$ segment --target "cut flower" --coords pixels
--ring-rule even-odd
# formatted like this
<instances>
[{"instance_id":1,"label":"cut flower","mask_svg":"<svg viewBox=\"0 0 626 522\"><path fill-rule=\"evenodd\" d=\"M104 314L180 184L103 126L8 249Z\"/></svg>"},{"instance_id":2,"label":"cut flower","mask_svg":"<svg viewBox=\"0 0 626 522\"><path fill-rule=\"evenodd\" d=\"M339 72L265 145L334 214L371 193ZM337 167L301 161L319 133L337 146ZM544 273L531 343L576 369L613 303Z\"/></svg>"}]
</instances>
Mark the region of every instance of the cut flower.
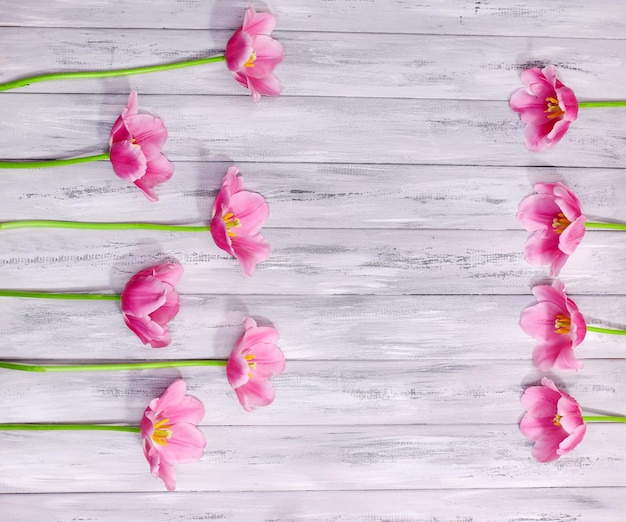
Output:
<instances>
[{"instance_id":1,"label":"cut flower","mask_svg":"<svg viewBox=\"0 0 626 522\"><path fill-rule=\"evenodd\" d=\"M173 173L173 166L161 152L163 146L167 138L167 131L163 123L159 118L146 114L138 114L138 108L137 91L131 91L128 103L112 127L110 134L110 160L114 171L120 178L133 183L142 190L148 199L152 201L157 201L158 197L154 189L157 185L170 179Z\"/></svg>"},{"instance_id":2,"label":"cut flower","mask_svg":"<svg viewBox=\"0 0 626 522\"><path fill-rule=\"evenodd\" d=\"M173 491L175 487L176 474L173 464L196 462L203 456L206 440L203 434L197 427L205 415L204 408L201 402L194 397L186 395L186 382L180 378L170 385L161 397L152 400L144 413L140 426L143 443L144 454L150 466L151 473L154 477L162 479L168 491Z\"/></svg>"},{"instance_id":3,"label":"cut flower","mask_svg":"<svg viewBox=\"0 0 626 522\"><path fill-rule=\"evenodd\" d=\"M563 184L559 182L550 184L539 183L534 186L536 194L527 197L520 203L517 215L518 222L527 230L535 233L526 242L524 252L526 260L531 264L550 264L552 277L558 275L564 264L583 239L585 232L585 223L586 219L581 210L581 205L578 197Z\"/></svg>"},{"instance_id":4,"label":"cut flower","mask_svg":"<svg viewBox=\"0 0 626 522\"><path fill-rule=\"evenodd\" d=\"M258 263L268 259L271 251L270 245L259 232L269 216L269 206L263 196L257 193L245 190L242 176L238 176L239 170L234 166L229 168L223 180L222 185L213 206L210 230L213 238L217 246L236 258L241 264L244 276L251 276Z\"/></svg>"},{"instance_id":5,"label":"cut flower","mask_svg":"<svg viewBox=\"0 0 626 522\"><path fill-rule=\"evenodd\" d=\"M574 349L584 340L587 329L584 317L580 312L575 302L566 295L564 284L558 280L554 280L552 285L538 285L533 288L533 293L537 300L536 304L525 309L522 313L520 319L520 325L525 332L538 341L533 352L533 359L536 366L543 371L553 368L564 370L582 368L582 363L574 356Z\"/></svg>"},{"instance_id":6,"label":"cut flower","mask_svg":"<svg viewBox=\"0 0 626 522\"><path fill-rule=\"evenodd\" d=\"M226 63L236 80L251 91L254 101L259 101L261 95L275 96L280 94L281 88L279 82L273 74L274 68L281 63L284 57L284 52L281 44L270 36L276 24L276 18L270 13L256 13L254 7L250 6L245 12L243 24L228 41L225 52Z\"/></svg>"},{"instance_id":7,"label":"cut flower","mask_svg":"<svg viewBox=\"0 0 626 522\"><path fill-rule=\"evenodd\" d=\"M276 344L279 338L277 330L271 327L259 327L253 318L244 318L245 331L234 348L228 360L226 371L229 383L234 389L241 404L246 411L252 411L258 407L271 404L275 397L274 387L269 380L272 376L281 374L285 367L285 357Z\"/></svg>"},{"instance_id":8,"label":"cut flower","mask_svg":"<svg viewBox=\"0 0 626 522\"><path fill-rule=\"evenodd\" d=\"M154 348L161 348L170 344L171 338L167 323L177 315L180 305L180 300L175 288L183 273L183 267L177 263L166 263L145 269L134 275L127 283L120 296L121 308L126 325L139 337L144 344L149 344Z\"/></svg>"},{"instance_id":9,"label":"cut flower","mask_svg":"<svg viewBox=\"0 0 626 522\"><path fill-rule=\"evenodd\" d=\"M528 439L535 443L532 452L533 457L542 462L549 462L557 459L573 450L582 440L586 432L586 425L583 419L581 410L577 402L571 397L558 389L552 380L543 377L540 385L527 388L521 398L522 406L527 410L520 423L520 431Z\"/></svg>"},{"instance_id":10,"label":"cut flower","mask_svg":"<svg viewBox=\"0 0 626 522\"><path fill-rule=\"evenodd\" d=\"M556 75L556 69L552 64L543 69L535 68L527 69L521 73L521 79L525 86L514 93L510 99L510 106L514 111L519 113L521 121L525 124L525 143L527 148L532 151L537 152L548 150L561 140L569 128L571 122L577 120L579 105L574 92L559 81Z\"/></svg>"}]
</instances>

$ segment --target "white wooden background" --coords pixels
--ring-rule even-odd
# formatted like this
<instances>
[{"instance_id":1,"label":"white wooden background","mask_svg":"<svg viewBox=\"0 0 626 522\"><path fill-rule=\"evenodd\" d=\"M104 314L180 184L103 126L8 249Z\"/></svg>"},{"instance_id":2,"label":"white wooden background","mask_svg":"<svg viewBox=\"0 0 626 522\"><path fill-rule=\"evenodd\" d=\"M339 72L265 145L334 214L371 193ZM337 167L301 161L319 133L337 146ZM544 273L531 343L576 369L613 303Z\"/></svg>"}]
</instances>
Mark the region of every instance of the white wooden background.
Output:
<instances>
[{"instance_id":1,"label":"white wooden background","mask_svg":"<svg viewBox=\"0 0 626 522\"><path fill-rule=\"evenodd\" d=\"M287 58L277 71L285 93L255 105L222 64L128 78L48 83L0 94L0 159L64 157L101 152L131 88L138 89L141 109L161 116L171 133L164 151L177 168L173 179L158 189L161 201L155 205L116 177L107 163L43 170L5 171L0 174L0 220L43 219L204 223L226 167L238 164L249 188L265 194L272 209L265 233L275 251L250 280L207 236L152 232L5 231L0 234L0 287L16 289L119 292L131 274L159 261L176 259L185 265L181 312L171 325L174 343L161 351L143 347L123 323L116 302L87 303L0 299L0 359L57 362L227 357L246 314L279 329L288 367L276 381L277 402L252 414L242 411L220 368L40 375L3 371L0 388L1 422L104 422L137 424L147 403L180 375L206 407L207 452L200 463L178 467L178 492L168 493L149 473L137 434L3 432L0 445L0 510L4 521L226 520L231 521L599 521L624 519L626 434L620 425L593 425L576 451L552 464L535 463L517 427L522 389L539 378L530 361L533 342L518 327L519 312L532 302L531 284L547 280L547 269L526 265L521 252L527 234L514 221L517 205L537 181L564 181L580 195L588 217L626 221L626 109L583 110L564 140L554 150L538 156L524 150L522 126L507 104L524 66L552 62L581 99L626 99L626 3L622 1L492 0L272 0L255 6L275 13ZM203 56L223 49L233 30L240 25L247 2L208 0L0 0L0 82L37 72L129 67ZM588 319L626 327L625 236L593 230L567 264L561 277ZM586 407L626 414L626 340L590 333L578 353L586 365L581 372L551 374Z\"/></svg>"}]
</instances>

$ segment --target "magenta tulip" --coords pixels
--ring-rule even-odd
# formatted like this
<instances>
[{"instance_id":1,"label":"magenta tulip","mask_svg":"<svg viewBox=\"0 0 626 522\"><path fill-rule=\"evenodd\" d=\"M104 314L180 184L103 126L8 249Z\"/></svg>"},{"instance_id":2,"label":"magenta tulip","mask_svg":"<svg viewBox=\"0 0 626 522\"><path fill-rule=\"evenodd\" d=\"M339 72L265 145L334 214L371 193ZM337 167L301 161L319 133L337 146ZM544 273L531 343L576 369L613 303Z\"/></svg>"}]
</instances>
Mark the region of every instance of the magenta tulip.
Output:
<instances>
[{"instance_id":1,"label":"magenta tulip","mask_svg":"<svg viewBox=\"0 0 626 522\"><path fill-rule=\"evenodd\" d=\"M271 404L275 397L274 387L269 380L273 376L278 375L284 371L285 365L285 358L280 349L276 346L279 336L277 330L271 327L259 327L252 318L245 318L244 323L246 330L235 346L228 360L226 370L229 383L234 389L241 404L246 411L252 411L259 407Z\"/></svg>"},{"instance_id":2,"label":"magenta tulip","mask_svg":"<svg viewBox=\"0 0 626 522\"><path fill-rule=\"evenodd\" d=\"M167 131L163 123L159 118L146 114L138 114L138 108L137 91L131 91L127 106L113 125L110 135L110 160L114 171L120 178L133 183L152 201L158 201L158 196L154 190L155 186L168 180L173 174L173 166L161 152L163 146L167 138Z\"/></svg>"},{"instance_id":3,"label":"magenta tulip","mask_svg":"<svg viewBox=\"0 0 626 522\"><path fill-rule=\"evenodd\" d=\"M204 407L199 400L186 394L186 382L180 378L170 385L161 397L152 400L146 409L140 425L144 452L150 466L151 473L154 477L162 480L169 491L173 491L175 487L176 474L174 464L195 462L203 456L206 440L203 434L197 427L204 416Z\"/></svg>"},{"instance_id":4,"label":"magenta tulip","mask_svg":"<svg viewBox=\"0 0 626 522\"><path fill-rule=\"evenodd\" d=\"M145 269L137 273L129 280L121 294L121 308L126 325L139 337L144 344L149 344L154 348L161 348L170 344L171 338L167 323L177 315L180 305L179 297L174 287L183 275L183 267L177 263L167 263Z\"/></svg>"},{"instance_id":5,"label":"magenta tulip","mask_svg":"<svg viewBox=\"0 0 626 522\"><path fill-rule=\"evenodd\" d=\"M548 150L561 140L569 128L571 122L577 120L579 105L574 92L559 81L556 76L556 69L552 64L542 69L534 68L523 71L521 75L521 79L525 86L514 93L510 99L510 107L520 114L520 119L525 125L525 143L527 148L532 151L537 152Z\"/></svg>"},{"instance_id":6,"label":"magenta tulip","mask_svg":"<svg viewBox=\"0 0 626 522\"><path fill-rule=\"evenodd\" d=\"M256 13L254 7L250 6L245 12L243 24L228 41L225 52L226 63L236 80L251 91L254 101L259 101L261 95L275 96L280 94L281 90L280 83L273 74L274 68L281 63L284 57L284 52L281 44L270 36L276 24L276 18L269 13Z\"/></svg>"}]
</instances>

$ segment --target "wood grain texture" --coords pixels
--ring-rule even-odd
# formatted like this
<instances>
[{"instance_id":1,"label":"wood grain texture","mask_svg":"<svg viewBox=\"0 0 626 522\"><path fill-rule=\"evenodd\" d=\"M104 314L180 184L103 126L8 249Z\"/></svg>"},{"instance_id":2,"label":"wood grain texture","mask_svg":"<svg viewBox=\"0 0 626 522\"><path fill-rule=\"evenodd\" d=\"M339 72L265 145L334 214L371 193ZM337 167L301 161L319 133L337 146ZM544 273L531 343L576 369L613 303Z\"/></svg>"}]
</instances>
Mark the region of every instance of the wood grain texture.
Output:
<instances>
[{"instance_id":1,"label":"wood grain texture","mask_svg":"<svg viewBox=\"0 0 626 522\"><path fill-rule=\"evenodd\" d=\"M537 182L565 181L579 196L589 219L626 222L625 109L582 110L564 140L546 154L532 154L523 147L523 126L507 102L524 67L553 63L580 99L626 99L624 2L465 0L414 2L375 0L295 0L257 4L258 10L275 12L286 58L277 70L284 96L253 102L222 64L128 78L39 84L0 94L0 159L60 158L106 151L110 129L133 87L139 90L140 110L162 117L170 132L164 151L176 168L175 178L159 187L160 202L150 204L136 188L115 177L108 162L63 168L0 171L0 220L39 219L206 224L221 180L228 166L238 164L248 188L266 196L272 211L263 233L273 246L272 257L245 280L236 261L215 247L209 234L56 230L0 231L0 288L118 293L134 272L164 260L179 260L186 270L179 287L182 310L171 323L173 345L160 351L147 348L124 326L117 302L77 302L0 298L0 359L53 364L228 357L247 315L278 329L288 369L275 380L276 402L251 414L242 410L221 368L32 375L2 369L2 422L87 422L138 424L147 403L181 375L207 410L201 425L209 444L201 462L178 466L178 493L165 494L162 483L150 476L137 433L4 432L0 446L0 503L3 521L182 520L369 522L620 521L625 510L623 471L626 439L620 425L593 424L577 449L550 465L536 462L518 428L523 390L543 377L531 364L533 341L519 328L519 312L532 303L531 286L550 281L546 267L528 265L521 254L528 234L515 221L517 206ZM174 61L218 52L241 21L247 3L204 0L0 2L0 82L36 72L122 67ZM625 328L624 234L590 230L560 276L590 324ZM575 354L585 362L582 371L547 373L591 414L624 414L626 338L590 333Z\"/></svg>"},{"instance_id":2,"label":"wood grain texture","mask_svg":"<svg viewBox=\"0 0 626 522\"><path fill-rule=\"evenodd\" d=\"M437 0L429 2L406 2L399 0L299 0L286 3L274 0L266 2L258 10L269 10L279 18L280 29L321 31L444 34L490 34L524 36L556 36L622 38L626 8L619 0L606 0L592 4L578 0L572 2L531 0L513 4L505 0L478 1L474 0ZM59 2L50 10L50 4L41 0L33 0L27 4L15 5L3 0L5 6L3 25L31 26L132 28L141 27L197 29L236 29L241 23L248 1L221 2L217 0L177 0L175 4L167 0L125 2L121 0L108 1L104 4L97 0L76 0Z\"/></svg>"}]
</instances>

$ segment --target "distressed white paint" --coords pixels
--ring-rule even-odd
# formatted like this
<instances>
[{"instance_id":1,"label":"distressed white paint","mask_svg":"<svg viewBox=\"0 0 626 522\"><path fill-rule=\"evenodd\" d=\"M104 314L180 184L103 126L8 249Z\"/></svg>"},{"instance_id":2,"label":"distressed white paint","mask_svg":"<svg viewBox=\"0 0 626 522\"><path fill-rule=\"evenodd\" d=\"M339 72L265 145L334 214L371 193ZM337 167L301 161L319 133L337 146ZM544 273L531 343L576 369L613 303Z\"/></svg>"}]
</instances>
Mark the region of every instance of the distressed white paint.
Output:
<instances>
[{"instance_id":1,"label":"distressed white paint","mask_svg":"<svg viewBox=\"0 0 626 522\"><path fill-rule=\"evenodd\" d=\"M209 234L19 230L0 232L0 288L118 293L135 271L172 258L184 263L181 312L171 324L173 345L160 351L144 347L124 325L116 302L69 302L0 298L0 359L54 363L227 357L247 315L279 329L287 372L275 379L276 403L249 415L240 408L221 368L63 374L29 374L2 370L2 422L138 422L146 403L180 375L206 406L207 453L199 463L178 467L178 493L169 494L149 475L138 435L107 433L4 433L0 447L0 504L6 520L292 520L369 522L522 520L595 521L623 519L624 426L593 425L575 452L547 466L535 462L517 428L522 390L540 378L530 359L533 343L518 327L519 311L532 303L531 285L549 281L546 268L527 265L521 252L527 235L515 222L516 207L538 181L564 181L577 192L590 219L626 221L625 110L583 110L566 137L553 151L538 156L523 149L523 127L506 103L525 64L553 63L581 99L625 98L624 2L469 1L298 0L258 5L279 15L277 33L288 54L278 70L285 96L254 104L222 64L178 72L117 79L40 84L0 95L0 158L62 158L105 151L110 128L132 87L139 89L141 109L162 116L171 134L164 151L177 167L174 179L157 189L162 200L155 205L115 176L106 162L65 168L0 172L0 220L48 219L206 223L222 176L230 164L238 164L249 188L267 196L272 214L263 232L273 245L272 258L244 280L237 263L214 246ZM121 67L171 61L219 51L240 22L247 2L35 0L18 4L0 0L0 82L36 72ZM625 234L590 230L560 275L590 324L626 327ZM550 374L589 410L624 414L626 338L590 333L576 352L586 366L579 372Z\"/></svg>"}]
</instances>

